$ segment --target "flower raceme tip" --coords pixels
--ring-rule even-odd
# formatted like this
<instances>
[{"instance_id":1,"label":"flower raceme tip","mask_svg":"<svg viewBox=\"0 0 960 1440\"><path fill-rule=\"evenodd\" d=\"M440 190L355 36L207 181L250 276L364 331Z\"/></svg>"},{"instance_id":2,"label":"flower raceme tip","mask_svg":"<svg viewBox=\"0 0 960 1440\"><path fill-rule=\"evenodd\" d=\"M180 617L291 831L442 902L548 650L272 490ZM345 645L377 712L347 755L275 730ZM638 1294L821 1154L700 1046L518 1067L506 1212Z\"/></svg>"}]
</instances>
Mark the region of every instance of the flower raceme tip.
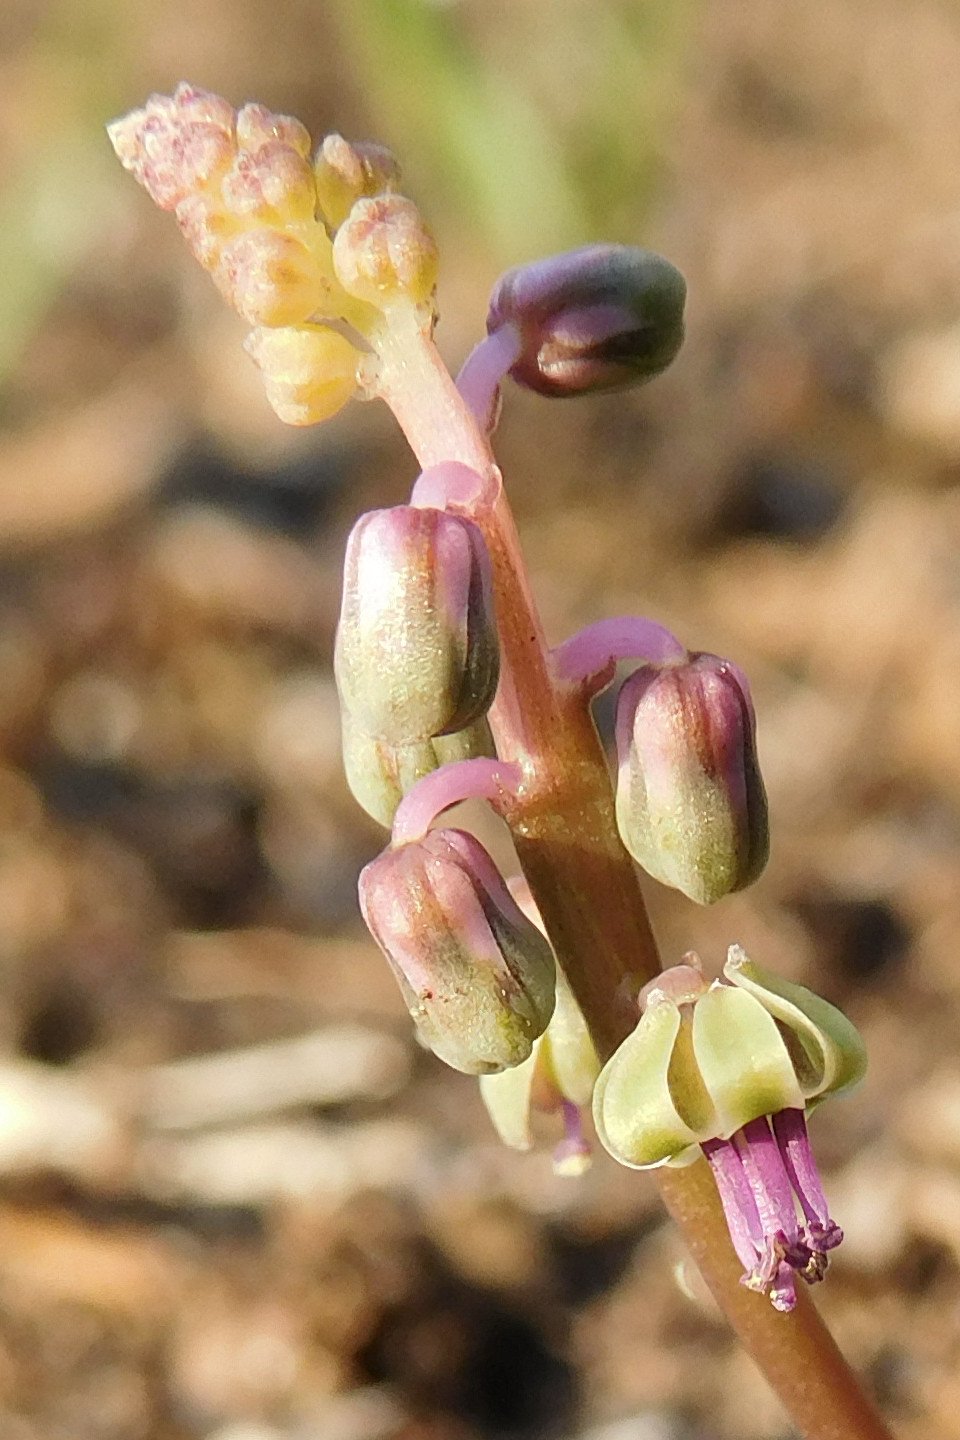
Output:
<instances>
[{"instance_id":1,"label":"flower raceme tip","mask_svg":"<svg viewBox=\"0 0 960 1440\"><path fill-rule=\"evenodd\" d=\"M228 301L258 331L248 348L263 372L270 403L284 422L303 426L325 420L361 388L369 384L368 368L360 364L384 324L384 312L395 304L411 306L430 324L437 262L435 242L413 202L396 192L400 172L390 152L376 144L352 144L339 135L326 136L311 163L312 138L300 121L251 103L237 110L223 98L188 84L179 84L171 96L152 95L145 105L112 122L106 129L119 159L162 209L172 210L188 245ZM318 326L345 327L348 335L317 336ZM263 329L285 338L268 341Z\"/></svg>"},{"instance_id":2,"label":"flower raceme tip","mask_svg":"<svg viewBox=\"0 0 960 1440\"><path fill-rule=\"evenodd\" d=\"M802 986L779 979L750 961L740 947L732 946L720 981L708 985L693 955L646 986L640 1023L602 1069L593 1096L594 1119L600 1140L615 1158L634 1169L688 1163L702 1150L712 1167L736 1250L745 1268L745 1284L769 1294L776 1308L791 1309L794 1302L793 1273L811 1282L823 1277L827 1253L842 1237L828 1213L805 1131L804 1111L827 1096L852 1088L865 1072L865 1051L857 1031L837 1009ZM797 1221L794 1195L799 1202L805 1222Z\"/></svg>"}]
</instances>

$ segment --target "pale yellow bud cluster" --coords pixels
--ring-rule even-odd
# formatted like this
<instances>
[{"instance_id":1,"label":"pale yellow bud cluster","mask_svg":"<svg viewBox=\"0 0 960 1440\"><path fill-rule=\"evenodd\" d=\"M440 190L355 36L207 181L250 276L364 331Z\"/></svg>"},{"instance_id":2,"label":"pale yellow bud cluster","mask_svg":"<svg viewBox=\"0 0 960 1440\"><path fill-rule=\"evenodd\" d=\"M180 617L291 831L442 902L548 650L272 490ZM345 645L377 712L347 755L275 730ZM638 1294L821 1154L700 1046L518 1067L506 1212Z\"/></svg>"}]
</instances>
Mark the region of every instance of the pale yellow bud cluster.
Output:
<instances>
[{"instance_id":1,"label":"pale yellow bud cluster","mask_svg":"<svg viewBox=\"0 0 960 1440\"><path fill-rule=\"evenodd\" d=\"M299 425L314 423L336 412L355 391L362 344L373 339L392 303L430 304L436 277L436 246L412 202L393 192L399 173L391 153L376 145L355 145L336 135L326 137L313 160L310 135L298 120L250 103L237 111L224 99L182 83L171 96L151 96L146 105L114 122L107 129L119 159L162 208L172 210L189 247L231 305L256 329L246 347L263 372L269 402L282 420ZM341 323L354 333L355 345L329 322Z\"/></svg>"}]
</instances>

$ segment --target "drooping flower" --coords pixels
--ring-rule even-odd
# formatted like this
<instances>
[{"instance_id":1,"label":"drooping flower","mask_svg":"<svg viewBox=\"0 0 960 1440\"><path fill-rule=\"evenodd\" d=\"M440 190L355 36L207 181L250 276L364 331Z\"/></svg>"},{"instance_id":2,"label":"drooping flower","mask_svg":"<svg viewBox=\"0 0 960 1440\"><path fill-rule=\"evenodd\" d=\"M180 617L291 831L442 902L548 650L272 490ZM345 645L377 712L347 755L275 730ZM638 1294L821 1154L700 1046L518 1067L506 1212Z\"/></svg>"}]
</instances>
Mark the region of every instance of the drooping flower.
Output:
<instances>
[{"instance_id":1,"label":"drooping flower","mask_svg":"<svg viewBox=\"0 0 960 1440\"><path fill-rule=\"evenodd\" d=\"M751 883L762 870L768 855L767 802L757 759L754 711L746 679L734 664L702 652L679 662L642 664L624 684L617 701L617 825L627 850L651 876L706 905Z\"/></svg>"},{"instance_id":2,"label":"drooping flower","mask_svg":"<svg viewBox=\"0 0 960 1440\"><path fill-rule=\"evenodd\" d=\"M808 1140L804 1112L821 1099L849 1088L861 1079L867 1062L858 1032L837 1009L802 986L782 980L754 965L739 947L732 946L720 981L707 985L695 956L652 981L643 994L644 1011L636 1028L602 1070L594 1092L594 1118L601 1141L620 1162L637 1169L690 1162L702 1151L712 1168L735 1249L744 1267L743 1284L768 1295L775 1308L788 1312L795 1304L795 1274L812 1283L824 1277L828 1252L841 1242L842 1233L830 1216Z\"/></svg>"},{"instance_id":3,"label":"drooping flower","mask_svg":"<svg viewBox=\"0 0 960 1440\"><path fill-rule=\"evenodd\" d=\"M554 1009L555 964L548 941L517 906L488 853L473 836L457 829L432 830L423 839L388 848L362 871L359 883L360 907L368 927L391 966L418 1031L432 1050L455 1069L480 1076L523 1063L548 1024Z\"/></svg>"},{"instance_id":4,"label":"drooping flower","mask_svg":"<svg viewBox=\"0 0 960 1440\"><path fill-rule=\"evenodd\" d=\"M513 1149L526 1150L532 1147L531 1119L534 1111L561 1116L564 1137L554 1148L553 1161L556 1174L578 1176L590 1166L590 1147L583 1130L583 1112L590 1106L593 1090L601 1066L584 1019L561 969L556 969L556 1005L547 1029L534 1045L531 1056L519 1066L480 1078L480 1089L485 1106L502 1141Z\"/></svg>"},{"instance_id":5,"label":"drooping flower","mask_svg":"<svg viewBox=\"0 0 960 1440\"><path fill-rule=\"evenodd\" d=\"M489 556L480 530L471 520L436 509L408 505L368 512L353 526L345 557L343 599L335 652L335 670L342 703L354 727L369 738L400 747L461 730L483 717L493 700L498 678L499 648L493 609L493 589Z\"/></svg>"}]
</instances>

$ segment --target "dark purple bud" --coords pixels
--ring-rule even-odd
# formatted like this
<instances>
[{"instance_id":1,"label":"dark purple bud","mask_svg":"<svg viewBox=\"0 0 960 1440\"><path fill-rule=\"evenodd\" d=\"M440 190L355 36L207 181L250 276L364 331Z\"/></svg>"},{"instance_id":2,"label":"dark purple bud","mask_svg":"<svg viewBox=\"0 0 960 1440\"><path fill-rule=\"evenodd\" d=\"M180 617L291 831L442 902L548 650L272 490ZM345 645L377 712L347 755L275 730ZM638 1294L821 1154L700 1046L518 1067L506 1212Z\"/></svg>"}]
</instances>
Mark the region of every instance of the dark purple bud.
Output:
<instances>
[{"instance_id":1,"label":"dark purple bud","mask_svg":"<svg viewBox=\"0 0 960 1440\"><path fill-rule=\"evenodd\" d=\"M460 830L433 830L422 840L386 850L363 870L359 883L360 905L366 924L392 967L413 1020L427 1045L453 1068L472 1074L489 1074L523 1063L549 1022L554 1008L555 967L551 947L536 927L521 912L487 852L472 836Z\"/></svg>"},{"instance_id":2,"label":"dark purple bud","mask_svg":"<svg viewBox=\"0 0 960 1440\"><path fill-rule=\"evenodd\" d=\"M595 244L509 270L494 287L487 319L488 335L510 324L520 335L520 355L509 371L518 383L543 395L559 397L623 388L650 380L664 370L678 353L684 335L683 312L687 286L681 273L665 258L643 249L612 244Z\"/></svg>"}]
</instances>

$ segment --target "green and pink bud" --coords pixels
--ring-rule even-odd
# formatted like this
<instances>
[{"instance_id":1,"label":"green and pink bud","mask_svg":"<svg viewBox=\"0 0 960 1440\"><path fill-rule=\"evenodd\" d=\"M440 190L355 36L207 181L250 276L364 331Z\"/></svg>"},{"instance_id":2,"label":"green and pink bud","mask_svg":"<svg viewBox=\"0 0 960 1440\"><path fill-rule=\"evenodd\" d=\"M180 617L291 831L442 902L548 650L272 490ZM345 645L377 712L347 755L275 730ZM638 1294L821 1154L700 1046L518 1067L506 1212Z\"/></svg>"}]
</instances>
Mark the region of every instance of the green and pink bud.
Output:
<instances>
[{"instance_id":1,"label":"green and pink bud","mask_svg":"<svg viewBox=\"0 0 960 1440\"><path fill-rule=\"evenodd\" d=\"M335 670L341 701L352 728L371 739L400 747L462 730L484 717L494 697L499 674L499 653L489 557L480 529L470 520L427 507L401 506L367 513L356 523L347 545L342 606L335 648Z\"/></svg>"},{"instance_id":2,"label":"green and pink bud","mask_svg":"<svg viewBox=\"0 0 960 1440\"><path fill-rule=\"evenodd\" d=\"M554 1009L554 959L548 942L515 903L487 851L471 836L457 829L434 830L421 840L386 850L362 871L359 884L360 907L368 928L393 969L409 1011L424 1042L454 1069L477 1075L491 1074L523 1063L546 1028Z\"/></svg>"},{"instance_id":3,"label":"green and pink bud","mask_svg":"<svg viewBox=\"0 0 960 1440\"><path fill-rule=\"evenodd\" d=\"M596 244L511 269L501 278L492 293L486 326L490 337L510 326L519 338L519 356L509 364L509 372L519 384L547 396L562 397L623 388L650 380L663 371L676 355L684 337L683 312L687 288L680 272L663 257L642 249L611 244Z\"/></svg>"},{"instance_id":4,"label":"green and pink bud","mask_svg":"<svg viewBox=\"0 0 960 1440\"><path fill-rule=\"evenodd\" d=\"M710 654L695 654L680 662L642 665L623 685L618 698L616 732L618 760L616 807L618 828L627 850L650 875L704 905L751 884L764 867L768 853L767 803L757 758L754 712L747 682L739 668Z\"/></svg>"}]
</instances>

